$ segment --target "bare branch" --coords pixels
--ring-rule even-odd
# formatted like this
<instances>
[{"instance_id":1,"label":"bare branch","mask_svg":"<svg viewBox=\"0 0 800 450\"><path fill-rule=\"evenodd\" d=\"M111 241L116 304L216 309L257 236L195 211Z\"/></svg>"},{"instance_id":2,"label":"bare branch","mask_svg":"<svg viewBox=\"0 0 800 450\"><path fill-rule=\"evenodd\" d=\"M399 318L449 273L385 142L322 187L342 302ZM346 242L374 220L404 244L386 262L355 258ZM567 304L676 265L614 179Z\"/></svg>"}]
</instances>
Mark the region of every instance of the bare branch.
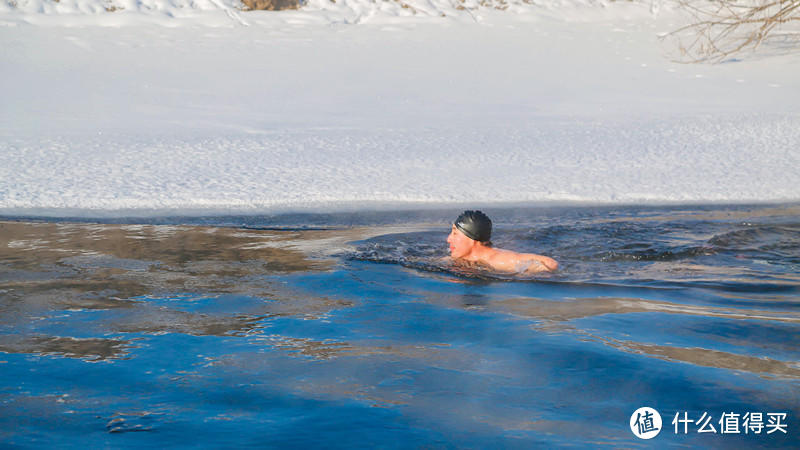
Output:
<instances>
[{"instance_id":1,"label":"bare branch","mask_svg":"<svg viewBox=\"0 0 800 450\"><path fill-rule=\"evenodd\" d=\"M691 16L691 22L662 37L678 40L677 47L681 55L681 62L719 62L736 53L746 50L756 50L783 26L800 21L800 0L676 0L679 7Z\"/></svg>"}]
</instances>

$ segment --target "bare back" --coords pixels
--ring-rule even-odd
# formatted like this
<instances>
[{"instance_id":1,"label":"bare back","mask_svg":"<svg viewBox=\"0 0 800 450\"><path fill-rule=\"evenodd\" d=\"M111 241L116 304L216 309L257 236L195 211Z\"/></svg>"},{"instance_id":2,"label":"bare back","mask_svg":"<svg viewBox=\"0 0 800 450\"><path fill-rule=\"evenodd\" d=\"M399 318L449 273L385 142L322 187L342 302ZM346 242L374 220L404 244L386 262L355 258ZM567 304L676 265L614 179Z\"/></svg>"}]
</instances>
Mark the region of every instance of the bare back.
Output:
<instances>
[{"instance_id":1,"label":"bare back","mask_svg":"<svg viewBox=\"0 0 800 450\"><path fill-rule=\"evenodd\" d=\"M494 269L499 271L513 273L533 273L553 271L557 269L558 263L551 258L541 255L526 253L519 253L508 250L489 248L483 256L482 261Z\"/></svg>"}]
</instances>

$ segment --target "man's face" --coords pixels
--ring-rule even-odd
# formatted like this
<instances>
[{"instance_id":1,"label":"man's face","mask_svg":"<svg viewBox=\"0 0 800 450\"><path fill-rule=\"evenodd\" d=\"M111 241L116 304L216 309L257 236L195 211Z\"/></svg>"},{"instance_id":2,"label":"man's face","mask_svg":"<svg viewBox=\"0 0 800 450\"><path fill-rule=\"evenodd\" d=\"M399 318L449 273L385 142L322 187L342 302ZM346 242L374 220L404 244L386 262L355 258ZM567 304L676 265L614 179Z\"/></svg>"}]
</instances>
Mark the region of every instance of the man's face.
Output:
<instances>
[{"instance_id":1,"label":"man's face","mask_svg":"<svg viewBox=\"0 0 800 450\"><path fill-rule=\"evenodd\" d=\"M450 233L447 239L447 243L449 244L450 254L452 258L461 258L469 254L476 242L465 235L453 225Z\"/></svg>"}]
</instances>

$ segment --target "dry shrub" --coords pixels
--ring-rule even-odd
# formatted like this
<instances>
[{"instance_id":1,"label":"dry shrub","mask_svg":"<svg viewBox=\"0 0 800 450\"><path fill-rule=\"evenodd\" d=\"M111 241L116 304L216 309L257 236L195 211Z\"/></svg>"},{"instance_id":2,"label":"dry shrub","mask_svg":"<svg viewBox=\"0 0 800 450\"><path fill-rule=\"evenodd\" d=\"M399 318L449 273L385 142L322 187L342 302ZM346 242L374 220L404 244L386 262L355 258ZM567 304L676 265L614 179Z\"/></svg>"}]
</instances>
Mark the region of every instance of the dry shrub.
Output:
<instances>
[{"instance_id":1,"label":"dry shrub","mask_svg":"<svg viewBox=\"0 0 800 450\"><path fill-rule=\"evenodd\" d=\"M298 9L300 6L300 0L241 0L245 10L267 10L272 11L292 9Z\"/></svg>"},{"instance_id":2,"label":"dry shrub","mask_svg":"<svg viewBox=\"0 0 800 450\"><path fill-rule=\"evenodd\" d=\"M682 61L688 62L720 62L732 55L748 49L755 50L764 42L772 37L799 37L797 25L800 25L800 0L677 0L679 7L691 15L691 23L670 33L664 37L677 39ZM794 29L780 31L781 27L787 27L795 24Z\"/></svg>"}]
</instances>

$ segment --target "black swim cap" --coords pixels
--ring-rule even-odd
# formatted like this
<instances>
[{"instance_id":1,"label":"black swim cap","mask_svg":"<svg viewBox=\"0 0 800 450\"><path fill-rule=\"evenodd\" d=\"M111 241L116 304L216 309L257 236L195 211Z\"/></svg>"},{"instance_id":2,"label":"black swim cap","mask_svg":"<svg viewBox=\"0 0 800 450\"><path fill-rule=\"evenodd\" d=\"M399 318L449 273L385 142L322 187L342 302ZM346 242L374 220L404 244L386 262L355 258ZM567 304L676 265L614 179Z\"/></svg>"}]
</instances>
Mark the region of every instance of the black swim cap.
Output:
<instances>
[{"instance_id":1,"label":"black swim cap","mask_svg":"<svg viewBox=\"0 0 800 450\"><path fill-rule=\"evenodd\" d=\"M482 242L486 242L490 241L492 228L492 223L488 216L478 210L475 211L469 210L462 213L456 220L454 224L458 229L468 237L474 240Z\"/></svg>"}]
</instances>

